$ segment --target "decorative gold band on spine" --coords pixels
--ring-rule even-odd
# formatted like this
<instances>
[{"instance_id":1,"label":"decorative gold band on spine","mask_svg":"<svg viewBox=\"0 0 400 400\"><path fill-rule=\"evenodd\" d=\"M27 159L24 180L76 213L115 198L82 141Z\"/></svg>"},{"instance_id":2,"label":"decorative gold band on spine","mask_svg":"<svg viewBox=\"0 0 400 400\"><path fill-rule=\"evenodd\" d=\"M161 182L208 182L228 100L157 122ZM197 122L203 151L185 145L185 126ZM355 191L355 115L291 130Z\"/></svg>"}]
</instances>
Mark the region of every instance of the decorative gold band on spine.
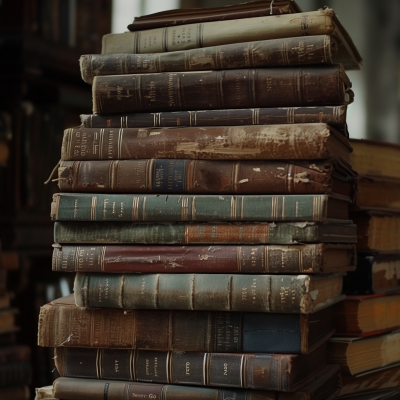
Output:
<instances>
[{"instance_id":1,"label":"decorative gold band on spine","mask_svg":"<svg viewBox=\"0 0 400 400\"><path fill-rule=\"evenodd\" d=\"M124 130L122 127L120 130L119 128L118 141L118 152L117 159L121 159L122 157L122 150L123 136Z\"/></svg>"},{"instance_id":2,"label":"decorative gold band on spine","mask_svg":"<svg viewBox=\"0 0 400 400\"><path fill-rule=\"evenodd\" d=\"M132 214L131 212L132 217L132 221L137 221L139 218L139 197L134 196L132 202Z\"/></svg>"},{"instance_id":3,"label":"decorative gold band on spine","mask_svg":"<svg viewBox=\"0 0 400 400\"><path fill-rule=\"evenodd\" d=\"M304 270L304 265L303 260L304 262L303 258L304 254L301 248L299 248L298 251L299 268L299 272L303 272Z\"/></svg>"},{"instance_id":4,"label":"decorative gold band on spine","mask_svg":"<svg viewBox=\"0 0 400 400\"><path fill-rule=\"evenodd\" d=\"M181 204L181 220L184 221L188 221L189 203L189 198L187 197L182 197ZM192 218L194 221L195 217L195 197L193 197L192 202L193 207L192 208Z\"/></svg>"},{"instance_id":5,"label":"decorative gold band on spine","mask_svg":"<svg viewBox=\"0 0 400 400\"><path fill-rule=\"evenodd\" d=\"M278 219L279 200L278 197L274 196L273 196L271 199L271 219L274 220Z\"/></svg>"},{"instance_id":6,"label":"decorative gold band on spine","mask_svg":"<svg viewBox=\"0 0 400 400\"><path fill-rule=\"evenodd\" d=\"M289 52L288 47L287 40L284 40L282 48L282 57L284 65L288 65L290 64L289 59Z\"/></svg>"},{"instance_id":7,"label":"decorative gold band on spine","mask_svg":"<svg viewBox=\"0 0 400 400\"><path fill-rule=\"evenodd\" d=\"M205 353L204 355L203 362L203 385L205 386L209 386L210 378L209 373L210 357L209 353Z\"/></svg>"},{"instance_id":8,"label":"decorative gold band on spine","mask_svg":"<svg viewBox=\"0 0 400 400\"><path fill-rule=\"evenodd\" d=\"M99 159L103 159L103 151L104 135L105 131L104 129L100 129L99 147Z\"/></svg>"},{"instance_id":9,"label":"decorative gold band on spine","mask_svg":"<svg viewBox=\"0 0 400 400\"><path fill-rule=\"evenodd\" d=\"M168 383L172 383L173 372L172 369L173 357L173 353L170 351L168 351L166 359L166 373L167 381Z\"/></svg>"},{"instance_id":10,"label":"decorative gold band on spine","mask_svg":"<svg viewBox=\"0 0 400 400\"><path fill-rule=\"evenodd\" d=\"M79 259L80 247L77 247L75 253L74 263L74 267L75 271L78 271L79 269Z\"/></svg>"},{"instance_id":11,"label":"decorative gold band on spine","mask_svg":"<svg viewBox=\"0 0 400 400\"><path fill-rule=\"evenodd\" d=\"M314 196L313 199L312 219L313 221L317 221L321 218L321 214L323 206L323 198L320 196Z\"/></svg>"},{"instance_id":12,"label":"decorative gold band on spine","mask_svg":"<svg viewBox=\"0 0 400 400\"><path fill-rule=\"evenodd\" d=\"M283 196L282 199L282 220L286 219L285 218L285 208L286 196Z\"/></svg>"},{"instance_id":13,"label":"decorative gold band on spine","mask_svg":"<svg viewBox=\"0 0 400 400\"><path fill-rule=\"evenodd\" d=\"M245 368L245 364L246 358L244 354L243 353L241 357L240 370L240 384L242 388L245 387L245 373L244 375Z\"/></svg>"},{"instance_id":14,"label":"decorative gold band on spine","mask_svg":"<svg viewBox=\"0 0 400 400\"><path fill-rule=\"evenodd\" d=\"M97 196L92 196L91 201L91 208L90 210L91 220L94 221L96 220L96 214L97 200Z\"/></svg>"},{"instance_id":15,"label":"decorative gold band on spine","mask_svg":"<svg viewBox=\"0 0 400 400\"><path fill-rule=\"evenodd\" d=\"M291 107L287 108L287 123L290 124L294 124L295 122L295 109Z\"/></svg>"},{"instance_id":16,"label":"decorative gold band on spine","mask_svg":"<svg viewBox=\"0 0 400 400\"><path fill-rule=\"evenodd\" d=\"M230 215L230 219L233 220L236 218L237 208L237 198L234 196L232 196L231 199Z\"/></svg>"},{"instance_id":17,"label":"decorative gold band on spine","mask_svg":"<svg viewBox=\"0 0 400 400\"><path fill-rule=\"evenodd\" d=\"M242 250L240 246L238 246L237 249L237 264L238 272L240 273L242 270L242 262L243 262L241 254L242 254Z\"/></svg>"},{"instance_id":18,"label":"decorative gold band on spine","mask_svg":"<svg viewBox=\"0 0 400 400\"><path fill-rule=\"evenodd\" d=\"M133 381L135 380L134 373L134 366L135 350L132 349L130 352L129 366L130 380Z\"/></svg>"},{"instance_id":19,"label":"decorative gold band on spine","mask_svg":"<svg viewBox=\"0 0 400 400\"><path fill-rule=\"evenodd\" d=\"M101 250L100 259L100 261L101 271L105 271L105 258L106 246L103 246Z\"/></svg>"},{"instance_id":20,"label":"decorative gold band on spine","mask_svg":"<svg viewBox=\"0 0 400 400\"><path fill-rule=\"evenodd\" d=\"M265 246L264 247L264 262L263 269L264 267L264 272L267 273L270 271L269 254L269 246L267 245Z\"/></svg>"}]
</instances>

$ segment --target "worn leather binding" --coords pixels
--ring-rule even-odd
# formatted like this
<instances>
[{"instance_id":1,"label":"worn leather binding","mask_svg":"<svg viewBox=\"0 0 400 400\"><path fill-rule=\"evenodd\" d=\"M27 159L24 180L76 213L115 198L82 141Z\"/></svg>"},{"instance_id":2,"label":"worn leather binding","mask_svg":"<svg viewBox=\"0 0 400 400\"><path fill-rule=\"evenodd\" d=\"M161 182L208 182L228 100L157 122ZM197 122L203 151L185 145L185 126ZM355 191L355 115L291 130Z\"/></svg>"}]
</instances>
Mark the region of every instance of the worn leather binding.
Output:
<instances>
[{"instance_id":1,"label":"worn leather binding","mask_svg":"<svg viewBox=\"0 0 400 400\"><path fill-rule=\"evenodd\" d=\"M344 64L347 69L359 69L362 59L351 38L343 27L332 9L327 8L312 12L283 15L236 19L233 23L229 21L220 21L189 24L143 31L104 35L102 42L102 54L129 53L158 53L228 44L270 39L304 36L329 35L338 40L339 50L333 62Z\"/></svg>"},{"instance_id":2,"label":"worn leather binding","mask_svg":"<svg viewBox=\"0 0 400 400\"><path fill-rule=\"evenodd\" d=\"M348 140L342 134L326 124L317 123L315 124L295 124L244 126L191 127L169 128L123 128L119 129L107 128L102 129L81 127L68 129L64 131L61 155L61 160L67 161L86 160L154 159L169 159L260 160L299 160L328 159L336 156L347 162L352 149Z\"/></svg>"},{"instance_id":3,"label":"worn leather binding","mask_svg":"<svg viewBox=\"0 0 400 400\"><path fill-rule=\"evenodd\" d=\"M124 244L214 244L285 244L308 243L357 243L356 224L344 224L333 221L324 224L308 222L290 223L279 222L270 224L266 223L196 224L145 224L134 222L75 222L54 222L54 243L76 243L83 244L88 243L115 244L119 243Z\"/></svg>"},{"instance_id":4,"label":"worn leather binding","mask_svg":"<svg viewBox=\"0 0 400 400\"><path fill-rule=\"evenodd\" d=\"M258 352L288 354L307 354L327 340L333 334L333 308L329 307L313 314L277 314L273 313L194 311L168 310L132 310L128 311L120 309L80 308L75 305L74 294L52 301L41 308L39 317L38 344L45 347L76 347L123 348L141 350L211 352L226 353L245 353Z\"/></svg>"},{"instance_id":5,"label":"worn leather binding","mask_svg":"<svg viewBox=\"0 0 400 400\"><path fill-rule=\"evenodd\" d=\"M216 246L148 246L132 245L128 246L116 245L95 246L91 245L54 245L52 267L53 271L66 272L113 272L136 273L185 273L189 272L206 273L214 272L221 273L324 273L351 271L355 269L356 259L355 245L324 244L320 243L304 245L234 246L230 245Z\"/></svg>"},{"instance_id":6,"label":"worn leather binding","mask_svg":"<svg viewBox=\"0 0 400 400\"><path fill-rule=\"evenodd\" d=\"M74 295L77 306L86 307L136 309L207 310L220 311L238 311L280 313L298 313L307 314L316 312L340 301L345 297L341 295L342 287L342 274L316 275L271 275L219 274L158 274L88 273L78 272L75 277L74 286Z\"/></svg>"},{"instance_id":7,"label":"worn leather binding","mask_svg":"<svg viewBox=\"0 0 400 400\"><path fill-rule=\"evenodd\" d=\"M322 195L245 195L241 196L225 195L185 195L172 194L164 196L149 194L150 195L69 193L59 193L54 195L51 210L51 216L53 221L118 221L159 222L157 223L189 221L209 222L252 221L256 222L277 221L301 221L324 222L329 219L348 220L348 207L351 200L345 196Z\"/></svg>"},{"instance_id":8,"label":"worn leather binding","mask_svg":"<svg viewBox=\"0 0 400 400\"><path fill-rule=\"evenodd\" d=\"M83 128L135 128L158 127L201 126L228 126L251 125L291 124L300 123L325 123L335 127L348 137L346 126L347 105L340 106L291 107L279 107L248 109L231 109L169 112L149 113L114 114L82 114L80 117Z\"/></svg>"},{"instance_id":9,"label":"worn leather binding","mask_svg":"<svg viewBox=\"0 0 400 400\"><path fill-rule=\"evenodd\" d=\"M351 89L351 84L341 64L303 67L235 69L215 71L167 72L159 73L96 76L93 81L93 113L119 113L198 110L276 107L314 106L330 106L350 104L353 100L353 93Z\"/></svg>"},{"instance_id":10,"label":"worn leather binding","mask_svg":"<svg viewBox=\"0 0 400 400\"><path fill-rule=\"evenodd\" d=\"M278 0L272 1L270 0L264 1L253 1L240 4L220 7L181 9L176 9L135 17L133 23L127 26L130 31L134 31L169 26L175 26L189 23L227 20L260 16L287 14L301 12L300 7L292 0Z\"/></svg>"},{"instance_id":11,"label":"worn leather binding","mask_svg":"<svg viewBox=\"0 0 400 400\"><path fill-rule=\"evenodd\" d=\"M247 194L338 194L354 198L355 174L346 164L337 159L286 162L282 161L250 161L209 160L159 159L145 159L139 160L61 161L58 171L58 185L61 192L115 193L162 193Z\"/></svg>"},{"instance_id":12,"label":"worn leather binding","mask_svg":"<svg viewBox=\"0 0 400 400\"><path fill-rule=\"evenodd\" d=\"M314 381L293 393L259 390L232 390L220 388L204 388L192 386L135 383L123 381L103 380L76 378L67 378L63 377L56 379L53 385L53 395L58 398L68 400L90 400L94 399L115 400L128 400L134 398L139 398L157 400L180 400L184 399L203 400L222 400L226 399L247 400L331 400L336 397L340 387L340 374L337 366L330 365L326 367L325 373Z\"/></svg>"},{"instance_id":13,"label":"worn leather binding","mask_svg":"<svg viewBox=\"0 0 400 400\"><path fill-rule=\"evenodd\" d=\"M293 65L332 64L332 55L338 50L336 41L326 35L278 39L271 40L239 43L173 52L149 54L98 54L82 55L80 59L80 67L82 79L91 85L95 76L165 72L198 71L263 67L276 67Z\"/></svg>"},{"instance_id":14,"label":"worn leather binding","mask_svg":"<svg viewBox=\"0 0 400 400\"><path fill-rule=\"evenodd\" d=\"M236 353L170 352L150 351L146 350L83 348L55 348L55 363L60 376L67 377L118 380L175 384L270 390L293 392L320 376L326 365L326 342L307 355L291 355L256 353L252 354Z\"/></svg>"}]
</instances>

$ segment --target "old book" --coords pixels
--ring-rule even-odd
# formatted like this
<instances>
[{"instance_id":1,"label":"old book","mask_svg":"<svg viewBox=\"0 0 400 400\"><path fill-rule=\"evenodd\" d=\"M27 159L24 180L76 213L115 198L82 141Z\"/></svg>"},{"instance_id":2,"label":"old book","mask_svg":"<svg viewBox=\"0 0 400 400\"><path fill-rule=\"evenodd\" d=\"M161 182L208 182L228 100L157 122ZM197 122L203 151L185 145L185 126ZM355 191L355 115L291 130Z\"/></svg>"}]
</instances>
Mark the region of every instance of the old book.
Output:
<instances>
[{"instance_id":1,"label":"old book","mask_svg":"<svg viewBox=\"0 0 400 400\"><path fill-rule=\"evenodd\" d=\"M395 143L382 142L370 140L351 139L351 142L353 149L350 160L352 166L359 174L364 176L382 178L382 177L389 178L400 179L400 145Z\"/></svg>"},{"instance_id":2,"label":"old book","mask_svg":"<svg viewBox=\"0 0 400 400\"><path fill-rule=\"evenodd\" d=\"M231 109L169 112L149 113L114 114L82 114L80 117L83 128L135 128L158 127L201 126L228 126L251 125L293 124L300 123L325 123L333 126L348 136L346 125L347 105L340 106L291 107L278 107L249 109Z\"/></svg>"},{"instance_id":3,"label":"old book","mask_svg":"<svg viewBox=\"0 0 400 400\"><path fill-rule=\"evenodd\" d=\"M131 309L164 309L187 310L242 311L278 313L298 313L307 314L312 313L336 303L345 297L341 295L342 287L342 274L318 275L260 275L230 274L160 274L84 273L78 272L75 277L74 286L75 301L78 307L118 308Z\"/></svg>"},{"instance_id":4,"label":"old book","mask_svg":"<svg viewBox=\"0 0 400 400\"><path fill-rule=\"evenodd\" d=\"M236 246L232 245L214 246L138 246L132 245L128 246L114 245L103 246L87 245L54 245L52 265L53 271L66 272L97 272L152 273L185 273L189 272L206 273L214 272L222 273L328 273L349 271L355 269L356 259L355 245L327 244L279 245Z\"/></svg>"},{"instance_id":5,"label":"old book","mask_svg":"<svg viewBox=\"0 0 400 400\"><path fill-rule=\"evenodd\" d=\"M231 44L164 53L128 54L94 54L82 55L80 59L80 68L82 79L87 83L92 84L95 76L135 74L166 72L199 71L263 67L277 67L294 65L333 64L333 56L338 50L336 41L327 35L320 35L256 41Z\"/></svg>"},{"instance_id":6,"label":"old book","mask_svg":"<svg viewBox=\"0 0 400 400\"><path fill-rule=\"evenodd\" d=\"M195 224L145 224L134 222L125 223L121 222L73 222L54 222L54 243L77 243L126 244L130 243L145 244L225 244L229 243L246 244L285 244L308 243L356 243L357 239L356 224L343 224L332 221L324 224L308 222L290 223L279 222L275 223L267 223Z\"/></svg>"},{"instance_id":7,"label":"old book","mask_svg":"<svg viewBox=\"0 0 400 400\"><path fill-rule=\"evenodd\" d=\"M210 160L160 159L140 159L136 160L61 161L58 171L58 185L61 192L114 193L161 193L254 194L312 194L316 193L339 194L353 198L355 182L354 173L348 166L337 159L302 161L248 161Z\"/></svg>"},{"instance_id":8,"label":"old book","mask_svg":"<svg viewBox=\"0 0 400 400\"><path fill-rule=\"evenodd\" d=\"M329 340L327 352L328 358L328 362L340 364L343 375L355 375L383 367L400 362L400 349L399 345L400 337L400 331L394 331L380 335L368 337L334 337Z\"/></svg>"},{"instance_id":9,"label":"old book","mask_svg":"<svg viewBox=\"0 0 400 400\"><path fill-rule=\"evenodd\" d=\"M120 34L109 34L102 37L102 54L129 53L156 53L191 49L195 48L270 39L304 36L329 35L336 39L338 43L338 52L333 62L344 64L347 69L359 69L362 59L348 34L339 21L332 9L322 9L317 11L283 15L273 15L250 18L237 19L234 23L230 21L216 21L181 25L135 32L128 32Z\"/></svg>"},{"instance_id":10,"label":"old book","mask_svg":"<svg viewBox=\"0 0 400 400\"><path fill-rule=\"evenodd\" d=\"M39 317L38 344L45 347L78 347L121 348L141 350L176 351L187 351L229 353L241 353L257 352L290 354L307 354L327 340L333 334L333 306L312 314L282 314L246 312L183 311L177 310L130 310L99 308L81 308L76 306L74 294L52 301L41 308ZM98 329L91 329L94 325Z\"/></svg>"},{"instance_id":11,"label":"old book","mask_svg":"<svg viewBox=\"0 0 400 400\"><path fill-rule=\"evenodd\" d=\"M326 366L326 344L324 343L308 355L289 355L258 353L248 354L188 352L166 352L142 350L121 349L79 348L55 348L55 365L60 376L76 378L106 379L113 380L206 386L271 390L286 392L294 392L319 376Z\"/></svg>"},{"instance_id":12,"label":"old book","mask_svg":"<svg viewBox=\"0 0 400 400\"><path fill-rule=\"evenodd\" d=\"M370 250L386 252L396 252L400 251L400 213L396 213L372 211L367 212L362 211L351 213L351 218L357 226L357 250Z\"/></svg>"},{"instance_id":13,"label":"old book","mask_svg":"<svg viewBox=\"0 0 400 400\"><path fill-rule=\"evenodd\" d=\"M65 161L72 160L103 160L140 159L171 159L248 160L299 160L326 159L337 157L347 161L352 150L348 140L339 132L327 125L322 123L314 124L287 124L279 125L235 126L230 127L222 126L201 128L195 127L165 128L123 128L119 129L109 128L100 129L94 128L72 128L64 131L61 159Z\"/></svg>"},{"instance_id":14,"label":"old book","mask_svg":"<svg viewBox=\"0 0 400 400\"><path fill-rule=\"evenodd\" d=\"M340 396L344 396L357 393L368 392L387 389L394 389L400 387L400 365L389 368L385 367L374 372L370 373L361 374L357 376L342 376L342 387L340 392Z\"/></svg>"},{"instance_id":15,"label":"old book","mask_svg":"<svg viewBox=\"0 0 400 400\"><path fill-rule=\"evenodd\" d=\"M381 177L374 177L359 175L358 179L356 200L354 204L354 210L376 210L400 212L400 179Z\"/></svg>"},{"instance_id":16,"label":"old book","mask_svg":"<svg viewBox=\"0 0 400 400\"><path fill-rule=\"evenodd\" d=\"M31 352L29 347L25 345L12 345L5 347L0 347L0 365L4 364L13 363L17 363L29 361L31 356Z\"/></svg>"},{"instance_id":17,"label":"old book","mask_svg":"<svg viewBox=\"0 0 400 400\"><path fill-rule=\"evenodd\" d=\"M335 306L335 327L337 335L354 336L367 336L376 335L386 331L393 330L400 327L400 294L398 292L390 294L381 294L357 296L346 296L345 300Z\"/></svg>"},{"instance_id":18,"label":"old book","mask_svg":"<svg viewBox=\"0 0 400 400\"><path fill-rule=\"evenodd\" d=\"M297 13L301 12L300 7L292 0L276 0L274 1L268 0L266 1L254 1L238 4L221 7L198 8L182 9L176 9L159 12L142 16L135 17L133 23L128 26L128 30L133 31L142 30L168 26L175 26L190 23L228 20L254 17L261 16Z\"/></svg>"},{"instance_id":19,"label":"old book","mask_svg":"<svg viewBox=\"0 0 400 400\"><path fill-rule=\"evenodd\" d=\"M115 221L126 222L130 221L147 222L170 222L193 221L209 222L250 221L258 222L275 221L302 221L323 222L329 219L347 220L350 199L343 196L323 195L245 195L241 196L227 195L178 195L174 194L164 195L151 195L64 193L54 194L51 209L51 217L53 221Z\"/></svg>"},{"instance_id":20,"label":"old book","mask_svg":"<svg viewBox=\"0 0 400 400\"><path fill-rule=\"evenodd\" d=\"M348 273L344 278L344 290L346 294L352 295L359 294L357 295L380 293L400 290L400 256L399 252L393 253L365 252L359 251L357 258L357 266L356 270Z\"/></svg>"},{"instance_id":21,"label":"old book","mask_svg":"<svg viewBox=\"0 0 400 400\"><path fill-rule=\"evenodd\" d=\"M67 400L90 400L100 398L106 398L110 400L125 400L135 398L140 398L158 400L180 400L189 398L195 400L221 400L225 399L250 400L329 400L335 399L340 387L340 377L337 366L326 366L326 372L314 381L293 393L277 392L262 390L234 390L219 388L206 388L176 385L140 383L121 381L115 381L78 378L68 378L62 377L55 380L53 384L53 396Z\"/></svg>"},{"instance_id":22,"label":"old book","mask_svg":"<svg viewBox=\"0 0 400 400\"><path fill-rule=\"evenodd\" d=\"M341 64L314 66L237 69L208 71L171 72L157 73L95 76L92 84L93 100L93 113L119 113L173 111L221 109L310 106L335 106L349 104L354 100L350 82Z\"/></svg>"}]
</instances>

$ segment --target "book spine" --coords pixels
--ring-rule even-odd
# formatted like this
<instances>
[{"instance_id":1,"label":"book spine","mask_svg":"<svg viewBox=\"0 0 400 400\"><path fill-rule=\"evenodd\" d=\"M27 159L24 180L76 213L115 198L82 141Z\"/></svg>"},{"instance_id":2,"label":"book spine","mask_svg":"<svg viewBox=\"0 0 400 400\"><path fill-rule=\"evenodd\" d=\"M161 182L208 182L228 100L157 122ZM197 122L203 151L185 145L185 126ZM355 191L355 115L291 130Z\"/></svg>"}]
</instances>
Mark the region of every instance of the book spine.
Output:
<instances>
[{"instance_id":1,"label":"book spine","mask_svg":"<svg viewBox=\"0 0 400 400\"><path fill-rule=\"evenodd\" d=\"M76 243L83 244L87 243L132 244L221 244L285 244L322 242L329 243L357 243L356 226L352 224L342 226L338 225L330 226L325 228L318 224L305 222L301 223L275 224L261 223L253 224L152 224L93 222L54 222L54 243Z\"/></svg>"},{"instance_id":2,"label":"book spine","mask_svg":"<svg viewBox=\"0 0 400 400\"><path fill-rule=\"evenodd\" d=\"M80 59L80 67L82 78L85 82L92 84L94 76L108 75L135 74L165 72L198 71L245 68L319 64L332 64L332 50L337 50L337 43L328 36L307 36L250 42L208 47L183 51L151 54L121 54L115 55L101 54L83 55Z\"/></svg>"},{"instance_id":3,"label":"book spine","mask_svg":"<svg viewBox=\"0 0 400 400\"><path fill-rule=\"evenodd\" d=\"M106 246L78 246L54 245L52 267L53 271L64 272L107 272L130 273L185 273L189 272L206 273L212 272L225 273L307 273L323 272L323 252L324 248L322 244L309 244L311 245L272 246L168 246L120 246L116 245Z\"/></svg>"},{"instance_id":4,"label":"book spine","mask_svg":"<svg viewBox=\"0 0 400 400\"><path fill-rule=\"evenodd\" d=\"M247 109L232 109L212 110L145 113L117 114L100 115L98 114L81 114L81 119L82 127L87 128L128 128L202 126L230 126L253 125L291 124L306 123L325 123L336 127L341 130L345 129L347 109L346 105L340 106L332 106L265 108Z\"/></svg>"},{"instance_id":5,"label":"book spine","mask_svg":"<svg viewBox=\"0 0 400 400\"><path fill-rule=\"evenodd\" d=\"M58 170L58 185L61 192L100 193L183 193L230 194L234 193L243 194L309 194L318 193L322 194L332 192L332 164L326 161L315 161L302 164L277 161L242 161L214 160L150 159L140 160L68 161L62 161Z\"/></svg>"},{"instance_id":6,"label":"book spine","mask_svg":"<svg viewBox=\"0 0 400 400\"><path fill-rule=\"evenodd\" d=\"M249 221L261 222L286 220L291 221L308 221L323 222L327 217L329 195L290 195L286 196L256 195L238 196L226 195L222 196L214 195L170 195L162 196L158 195L86 194L59 193L53 196L52 211L52 221L110 221L167 222L194 221L208 222ZM347 206L347 202L343 202L343 206Z\"/></svg>"},{"instance_id":7,"label":"book spine","mask_svg":"<svg viewBox=\"0 0 400 400\"><path fill-rule=\"evenodd\" d=\"M194 127L188 127L176 129L170 128L122 128L117 130L110 128L99 129L93 128L72 128L64 131L61 159L65 161L143 159L183 159L236 160L296 160L325 159L344 154L344 150L337 154L333 154L329 146L330 140L339 140L348 154L351 148L347 139L341 135L338 138L326 124L301 124L293 125L286 125L265 125L234 127L209 127L201 129Z\"/></svg>"},{"instance_id":8,"label":"book spine","mask_svg":"<svg viewBox=\"0 0 400 400\"><path fill-rule=\"evenodd\" d=\"M113 400L128 400L137 398L147 400L176 400L183 399L204 400L223 400L227 399L244 400L270 400L271 392L248 390L235 390L212 388L190 387L171 385L128 382L124 381L111 381L77 378L70 378L60 377L55 380L53 384L53 394L56 398L63 399L86 400L102 399Z\"/></svg>"},{"instance_id":9,"label":"book spine","mask_svg":"<svg viewBox=\"0 0 400 400\"><path fill-rule=\"evenodd\" d=\"M329 35L333 33L335 25L332 19L333 15L333 10L322 10L313 12L272 16L237 19L234 24L230 21L217 21L202 23L198 23L119 34L110 34L102 37L102 54L129 53L155 53L166 52L227 44L270 39L304 36Z\"/></svg>"},{"instance_id":10,"label":"book spine","mask_svg":"<svg viewBox=\"0 0 400 400\"><path fill-rule=\"evenodd\" d=\"M9 386L17 386L27 384L30 382L32 373L31 364L30 362L18 362L14 363L7 363L4 365L0 365L0 387Z\"/></svg>"},{"instance_id":11,"label":"book spine","mask_svg":"<svg viewBox=\"0 0 400 400\"><path fill-rule=\"evenodd\" d=\"M38 345L46 347L80 347L125 348L141 350L216 352L224 353L253 352L307 354L320 337L331 332L332 318L328 318L327 328L323 330L315 328L320 334L308 346L308 316L295 314L240 313L230 312L159 310L132 310L128 311L119 309L82 309L70 306L56 306L46 305L41 308L39 318ZM312 325L319 325L317 321Z\"/></svg>"},{"instance_id":12,"label":"book spine","mask_svg":"<svg viewBox=\"0 0 400 400\"><path fill-rule=\"evenodd\" d=\"M223 109L310 106L328 106L343 105L351 103L353 99L353 95L348 85L348 79L342 66L338 64L332 65L301 67L237 69L230 70L178 72L97 76L93 79L93 113L118 113L203 110L212 109ZM255 90L260 87L266 88L263 90Z\"/></svg>"},{"instance_id":13,"label":"book spine","mask_svg":"<svg viewBox=\"0 0 400 400\"><path fill-rule=\"evenodd\" d=\"M75 279L74 287L75 301L78 307L142 309L171 309L194 310L235 311L268 312L273 313L300 313L306 300L310 277L306 275L293 276L289 275L242 275L220 274L142 274L138 275L126 274L106 274L83 273L77 272Z\"/></svg>"},{"instance_id":14,"label":"book spine","mask_svg":"<svg viewBox=\"0 0 400 400\"><path fill-rule=\"evenodd\" d=\"M261 354L245 354L189 352L175 352L139 351L119 349L94 349L64 348L60 347L55 349L55 363L60 376L79 378L105 379L204 386L209 386L287 391L295 391L299 382L295 379L306 378L310 368L304 368L310 358L314 358L315 354L302 356ZM293 362L293 358L303 362L303 373L290 366ZM323 365L314 365L315 372ZM281 371L288 371L282 375Z\"/></svg>"}]
</instances>

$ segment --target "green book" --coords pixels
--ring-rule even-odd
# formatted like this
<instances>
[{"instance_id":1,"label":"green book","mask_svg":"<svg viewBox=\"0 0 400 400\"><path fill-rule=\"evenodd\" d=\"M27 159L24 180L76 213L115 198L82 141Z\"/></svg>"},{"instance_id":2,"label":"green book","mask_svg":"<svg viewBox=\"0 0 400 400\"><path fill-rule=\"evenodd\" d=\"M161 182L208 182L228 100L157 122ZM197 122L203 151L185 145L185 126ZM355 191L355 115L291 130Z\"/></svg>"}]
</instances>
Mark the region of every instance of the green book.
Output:
<instances>
[{"instance_id":1,"label":"green book","mask_svg":"<svg viewBox=\"0 0 400 400\"><path fill-rule=\"evenodd\" d=\"M307 221L322 222L328 219L348 219L348 206L351 200L345 196L329 195L244 195L240 196L230 195L174 195L98 194L74 193L60 193L53 196L51 216L54 221L113 221L166 222L195 221L205 222L244 221L255 221L259 222L272 221Z\"/></svg>"}]
</instances>

